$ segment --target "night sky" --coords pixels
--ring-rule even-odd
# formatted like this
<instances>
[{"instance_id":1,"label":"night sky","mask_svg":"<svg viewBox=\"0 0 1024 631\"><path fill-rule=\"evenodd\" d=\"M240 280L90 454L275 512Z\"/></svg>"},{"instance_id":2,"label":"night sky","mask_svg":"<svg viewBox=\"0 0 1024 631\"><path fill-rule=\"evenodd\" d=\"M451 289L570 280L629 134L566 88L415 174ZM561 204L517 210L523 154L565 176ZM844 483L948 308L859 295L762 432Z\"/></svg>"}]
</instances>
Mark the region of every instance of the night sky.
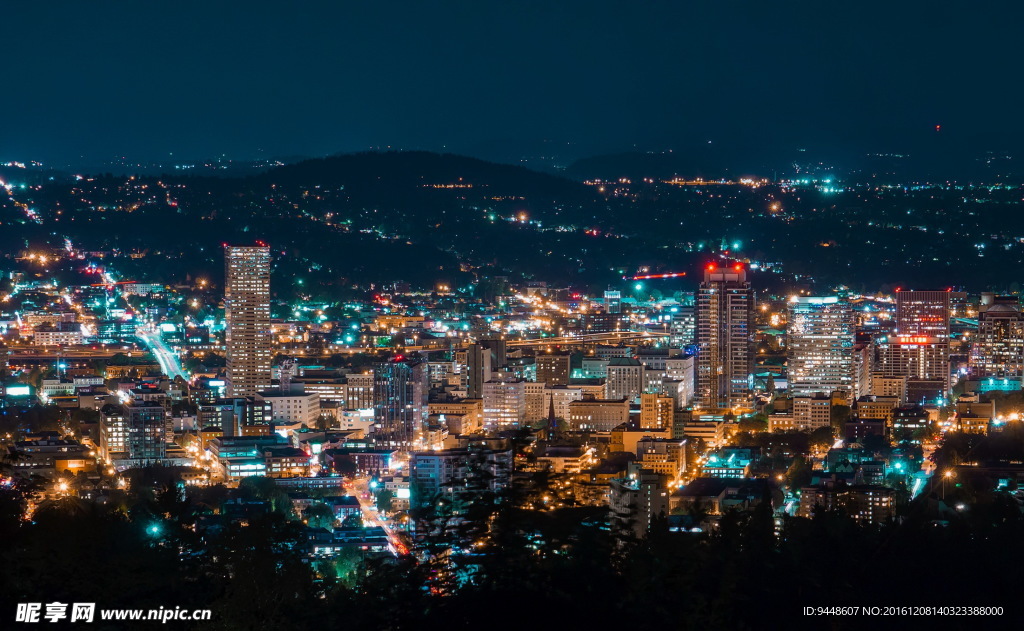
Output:
<instances>
[{"instance_id":1,"label":"night sky","mask_svg":"<svg viewBox=\"0 0 1024 631\"><path fill-rule=\"evenodd\" d=\"M72 2L24 2L4 7L3 99L0 108L0 158L65 163L105 160L121 155L142 161L227 155L236 158L323 154L387 146L451 151L493 157L546 147L577 156L639 148L666 149L708 140L753 146L775 143L890 147L942 124L943 132L986 141L1018 137L1021 131L1022 2L612 2L607 0L371 2L76 1Z\"/></svg>"}]
</instances>

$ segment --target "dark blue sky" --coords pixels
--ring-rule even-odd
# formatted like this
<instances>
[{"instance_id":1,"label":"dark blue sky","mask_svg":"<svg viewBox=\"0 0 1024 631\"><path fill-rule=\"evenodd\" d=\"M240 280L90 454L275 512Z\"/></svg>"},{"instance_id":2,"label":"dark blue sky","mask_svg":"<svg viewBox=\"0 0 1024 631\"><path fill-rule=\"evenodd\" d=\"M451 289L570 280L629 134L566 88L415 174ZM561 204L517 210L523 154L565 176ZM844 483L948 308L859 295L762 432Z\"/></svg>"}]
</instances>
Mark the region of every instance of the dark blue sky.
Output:
<instances>
[{"instance_id":1,"label":"dark blue sky","mask_svg":"<svg viewBox=\"0 0 1024 631\"><path fill-rule=\"evenodd\" d=\"M166 157L314 155L384 146L453 150L481 155L533 150L542 139L571 144L565 151L580 155L631 148L672 148L707 139L748 144L881 144L941 126L964 137L998 138L1021 133L1022 5L1014 2L687 2L606 0L369 2L78 1L26 2L4 7L3 99L0 108L0 159L38 159L50 162L96 161L119 155L146 161Z\"/></svg>"}]
</instances>

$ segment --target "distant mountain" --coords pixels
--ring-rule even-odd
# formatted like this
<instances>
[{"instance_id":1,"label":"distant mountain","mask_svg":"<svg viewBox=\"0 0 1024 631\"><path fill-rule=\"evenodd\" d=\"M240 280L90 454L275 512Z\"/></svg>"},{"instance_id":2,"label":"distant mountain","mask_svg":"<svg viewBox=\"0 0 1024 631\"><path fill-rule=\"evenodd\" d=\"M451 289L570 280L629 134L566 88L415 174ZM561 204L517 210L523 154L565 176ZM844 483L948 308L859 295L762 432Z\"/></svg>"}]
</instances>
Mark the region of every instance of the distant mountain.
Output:
<instances>
[{"instance_id":1,"label":"distant mountain","mask_svg":"<svg viewBox=\"0 0 1024 631\"><path fill-rule=\"evenodd\" d=\"M748 176L774 177L779 175L796 161L807 160L807 148L791 145L761 145L750 139L741 141L692 141L670 145L671 149L613 153L578 159L564 170L566 176L581 180L600 179L609 180L625 177L636 181L643 178L668 179L678 176L687 179L736 179Z\"/></svg>"},{"instance_id":2,"label":"distant mountain","mask_svg":"<svg viewBox=\"0 0 1024 631\"><path fill-rule=\"evenodd\" d=\"M1024 181L1024 163L1018 159L1024 151L1024 142L1012 135L1000 138L977 138L939 128L894 136L889 143L870 145L856 142L827 144L821 142L804 144L744 141L738 142L688 143L671 150L622 152L582 158L572 163L563 171L564 175L580 181L597 179L612 180L625 177L635 181L644 178L667 179L673 177L715 179L735 179L745 176L757 176L777 179L832 175L845 182L897 184L952 181L961 182L1009 183Z\"/></svg>"},{"instance_id":3,"label":"distant mountain","mask_svg":"<svg viewBox=\"0 0 1024 631\"><path fill-rule=\"evenodd\" d=\"M203 275L215 282L223 269L222 244L267 241L275 251L275 291L288 300L314 295L327 300L402 279L424 289L441 284L463 287L494 275L543 280L562 286L607 288L634 274L693 270L723 251L739 250L744 258L773 266L764 276L784 282L783 271L819 281L876 287L884 285L1007 287L1024 263L1024 216L1019 191L1009 188L878 186L904 177L933 155L954 156L977 171L1003 173L1017 165L1012 153L958 154L945 137L934 136L932 153L881 152L833 162L819 147L790 147L778 153L778 177L843 175L839 167L868 185L838 192L814 187L718 187L712 196L700 187L679 187L638 181L644 177L731 178L749 174L775 176L774 171L746 172L732 167L724 148L692 148L689 152L625 153L582 160L573 165L574 179L463 156L419 151L351 154L308 160L238 176L216 177L197 169L161 176L76 175L6 166L0 172L12 189L0 192L0 272L39 272L16 258L20 252L40 248L63 250L69 241L83 252L110 252L118 274L166 283ZM694 284L692 276L644 285L667 294ZM579 180L633 178L633 183L594 188ZM985 244L966 255L964 244Z\"/></svg>"},{"instance_id":4,"label":"distant mountain","mask_svg":"<svg viewBox=\"0 0 1024 631\"><path fill-rule=\"evenodd\" d=\"M564 177L538 172L519 166L495 163L465 156L418 151L394 151L382 153L366 152L308 160L275 168L252 178L287 186L302 186L343 187L353 199L362 197L379 204L400 198L404 200L420 191L449 187L464 194L464 198L524 197L531 199L583 200L594 198L590 188Z\"/></svg>"},{"instance_id":5,"label":"distant mountain","mask_svg":"<svg viewBox=\"0 0 1024 631\"><path fill-rule=\"evenodd\" d=\"M581 180L591 180L595 179L612 180L623 177L638 180L646 177L660 179L665 179L680 176L688 178L701 177L707 179L729 178L735 176L735 172L711 149L681 152L670 151L660 152L628 152L596 156L577 160L566 168L565 175Z\"/></svg>"}]
</instances>

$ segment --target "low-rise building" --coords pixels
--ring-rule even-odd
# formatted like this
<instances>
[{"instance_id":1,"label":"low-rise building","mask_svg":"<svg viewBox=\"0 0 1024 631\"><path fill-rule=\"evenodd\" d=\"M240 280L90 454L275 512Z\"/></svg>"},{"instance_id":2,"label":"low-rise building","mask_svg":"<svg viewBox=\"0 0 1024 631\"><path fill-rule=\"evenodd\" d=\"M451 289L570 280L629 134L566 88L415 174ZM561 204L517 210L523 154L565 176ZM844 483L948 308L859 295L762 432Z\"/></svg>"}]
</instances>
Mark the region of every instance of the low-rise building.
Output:
<instances>
[{"instance_id":1,"label":"low-rise building","mask_svg":"<svg viewBox=\"0 0 1024 631\"><path fill-rule=\"evenodd\" d=\"M707 446L714 448L722 445L725 441L729 424L724 421L716 420L693 420L685 423L683 431L685 437L692 439L699 439L704 441Z\"/></svg>"},{"instance_id":2,"label":"low-rise building","mask_svg":"<svg viewBox=\"0 0 1024 631\"><path fill-rule=\"evenodd\" d=\"M745 479L733 478L699 477L672 493L670 499L672 512L695 513L702 513L713 516L719 516L731 509L743 512L750 511L766 499L776 506L782 499L782 492L772 486L769 480L762 478Z\"/></svg>"},{"instance_id":3,"label":"low-rise building","mask_svg":"<svg viewBox=\"0 0 1024 631\"><path fill-rule=\"evenodd\" d=\"M676 480L685 473L687 440L645 437L638 440L636 450L637 462L641 468L666 476L671 480Z\"/></svg>"},{"instance_id":4,"label":"low-rise building","mask_svg":"<svg viewBox=\"0 0 1024 631\"><path fill-rule=\"evenodd\" d=\"M472 446L465 448L413 452L410 457L410 476L412 491L412 506L421 506L431 502L435 497L440 496L452 501L464 499L483 490L500 491L508 485L512 472L512 451L482 448Z\"/></svg>"},{"instance_id":5,"label":"low-rise building","mask_svg":"<svg viewBox=\"0 0 1024 631\"><path fill-rule=\"evenodd\" d=\"M49 325L42 325L34 329L33 336L33 344L37 346L69 346L82 344L83 338L82 328L80 324L75 322L59 322Z\"/></svg>"},{"instance_id":6,"label":"low-rise building","mask_svg":"<svg viewBox=\"0 0 1024 631\"><path fill-rule=\"evenodd\" d=\"M271 478L300 477L308 476L310 472L310 456L299 448L288 446L270 446L263 449L264 467L264 475Z\"/></svg>"},{"instance_id":7,"label":"low-rise building","mask_svg":"<svg viewBox=\"0 0 1024 631\"><path fill-rule=\"evenodd\" d=\"M617 399L586 399L570 402L569 407L569 428L576 431L607 432L629 420L629 402L624 398Z\"/></svg>"},{"instance_id":8,"label":"low-rise building","mask_svg":"<svg viewBox=\"0 0 1024 631\"><path fill-rule=\"evenodd\" d=\"M666 476L642 468L638 465L632 465L625 478L616 478L611 481L609 497L610 523L613 533L628 533L641 540L649 533L653 520L657 518L667 519L670 509L669 496Z\"/></svg>"},{"instance_id":9,"label":"low-rise building","mask_svg":"<svg viewBox=\"0 0 1024 631\"><path fill-rule=\"evenodd\" d=\"M861 525L882 524L895 518L895 491L891 488L870 484L847 485L841 481L835 482L830 481L818 486L801 488L801 501L798 516L811 517L815 509L819 507L824 510L842 510Z\"/></svg>"},{"instance_id":10,"label":"low-rise building","mask_svg":"<svg viewBox=\"0 0 1024 631\"><path fill-rule=\"evenodd\" d=\"M320 405L319 394L312 392L306 392L303 384L293 384L287 389L270 390L259 392L256 396L256 400L270 403L274 422L284 424L299 424L315 428L317 419L320 414Z\"/></svg>"}]
</instances>

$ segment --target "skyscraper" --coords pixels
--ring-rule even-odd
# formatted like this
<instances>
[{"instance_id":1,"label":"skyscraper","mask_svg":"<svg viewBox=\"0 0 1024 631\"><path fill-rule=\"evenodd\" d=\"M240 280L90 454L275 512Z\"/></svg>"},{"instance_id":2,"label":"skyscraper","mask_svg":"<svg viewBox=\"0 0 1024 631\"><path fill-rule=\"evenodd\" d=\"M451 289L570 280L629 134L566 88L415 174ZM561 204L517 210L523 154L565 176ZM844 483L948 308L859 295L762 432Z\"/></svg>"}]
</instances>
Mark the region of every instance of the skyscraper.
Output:
<instances>
[{"instance_id":1,"label":"skyscraper","mask_svg":"<svg viewBox=\"0 0 1024 631\"><path fill-rule=\"evenodd\" d=\"M908 401L912 403L934 400L945 400L949 391L949 335L950 291L897 291L897 324L895 336L880 346L881 372L887 376L907 376Z\"/></svg>"},{"instance_id":2,"label":"skyscraper","mask_svg":"<svg viewBox=\"0 0 1024 631\"><path fill-rule=\"evenodd\" d=\"M383 448L409 450L416 447L416 442L421 436L423 425L428 415L428 400L429 386L427 364L413 364L396 361L375 364L373 374L374 419L375 423L374 440L378 446Z\"/></svg>"},{"instance_id":3,"label":"skyscraper","mask_svg":"<svg viewBox=\"0 0 1024 631\"><path fill-rule=\"evenodd\" d=\"M700 286L697 299L697 406L706 409L724 409L748 405L752 398L753 349L753 293L742 264L721 268L712 263L705 268L704 279Z\"/></svg>"},{"instance_id":4,"label":"skyscraper","mask_svg":"<svg viewBox=\"0 0 1024 631\"><path fill-rule=\"evenodd\" d=\"M225 252L225 305L227 360L227 375L226 392L229 397L254 396L258 391L268 389L271 384L271 363L272 357L270 319L270 251L268 246L239 247L227 246Z\"/></svg>"},{"instance_id":5,"label":"skyscraper","mask_svg":"<svg viewBox=\"0 0 1024 631\"><path fill-rule=\"evenodd\" d=\"M971 373L974 378L995 377L1024 377L1024 318L1018 298L1014 296L999 296L989 293L982 293L978 317L978 332L973 345L970 361Z\"/></svg>"},{"instance_id":6,"label":"skyscraper","mask_svg":"<svg viewBox=\"0 0 1024 631\"><path fill-rule=\"evenodd\" d=\"M788 377L789 389L793 396L808 396L819 392L828 395L838 391L848 397L852 395L854 330L852 309L849 304L834 297L795 297L790 300L787 330Z\"/></svg>"},{"instance_id":7,"label":"skyscraper","mask_svg":"<svg viewBox=\"0 0 1024 631\"><path fill-rule=\"evenodd\" d=\"M950 292L944 291L919 291L903 290L896 293L897 315L897 333L899 337L909 336L942 338L949 339Z\"/></svg>"},{"instance_id":8,"label":"skyscraper","mask_svg":"<svg viewBox=\"0 0 1024 631\"><path fill-rule=\"evenodd\" d=\"M483 384L491 379L491 373L501 369L506 363L506 345L504 340L498 339L482 339L467 348L467 388L468 398L483 398Z\"/></svg>"},{"instance_id":9,"label":"skyscraper","mask_svg":"<svg viewBox=\"0 0 1024 631\"><path fill-rule=\"evenodd\" d=\"M688 299L684 297L684 303L673 309L671 316L669 345L673 348L685 348L694 344L696 335L696 308L694 303L694 297L692 293L687 293Z\"/></svg>"},{"instance_id":10,"label":"skyscraper","mask_svg":"<svg viewBox=\"0 0 1024 631\"><path fill-rule=\"evenodd\" d=\"M482 394L484 409L484 425L489 430L504 430L518 428L522 423L526 414L526 383L516 378L512 373L501 371L493 374L491 379L483 384Z\"/></svg>"},{"instance_id":11,"label":"skyscraper","mask_svg":"<svg viewBox=\"0 0 1024 631\"><path fill-rule=\"evenodd\" d=\"M8 351L5 345L0 341L0 397L6 397L6 383L9 376L8 359ZM4 403L0 402L0 407L2 407Z\"/></svg>"}]
</instances>

